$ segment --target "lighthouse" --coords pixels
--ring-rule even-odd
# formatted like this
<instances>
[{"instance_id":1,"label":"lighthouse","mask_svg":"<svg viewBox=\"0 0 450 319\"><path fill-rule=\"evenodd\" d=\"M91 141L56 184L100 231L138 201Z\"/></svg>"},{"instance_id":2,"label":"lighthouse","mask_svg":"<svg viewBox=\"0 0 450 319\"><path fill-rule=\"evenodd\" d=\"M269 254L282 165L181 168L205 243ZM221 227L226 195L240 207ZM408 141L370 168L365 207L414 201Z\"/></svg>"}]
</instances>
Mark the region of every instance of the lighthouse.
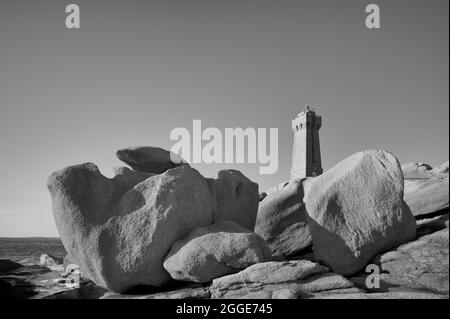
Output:
<instances>
[{"instance_id":1,"label":"lighthouse","mask_svg":"<svg viewBox=\"0 0 450 319\"><path fill-rule=\"evenodd\" d=\"M321 116L316 115L315 111L311 109L309 105L305 105L305 110L298 114L296 118L292 122L292 128L294 132L294 138L292 160L292 167L290 175L290 180L300 178L311 177L319 175L322 173L321 155L320 151L319 132L322 123Z\"/></svg>"}]
</instances>

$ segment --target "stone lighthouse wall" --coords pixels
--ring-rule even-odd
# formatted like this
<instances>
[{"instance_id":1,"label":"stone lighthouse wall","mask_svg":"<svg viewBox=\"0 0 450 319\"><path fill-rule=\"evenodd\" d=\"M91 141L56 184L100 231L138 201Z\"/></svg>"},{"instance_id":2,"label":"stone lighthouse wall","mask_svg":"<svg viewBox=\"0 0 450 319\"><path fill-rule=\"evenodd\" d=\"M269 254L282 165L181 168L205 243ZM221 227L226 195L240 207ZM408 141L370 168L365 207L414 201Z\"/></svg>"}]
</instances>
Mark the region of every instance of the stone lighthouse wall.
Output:
<instances>
[{"instance_id":1,"label":"stone lighthouse wall","mask_svg":"<svg viewBox=\"0 0 450 319\"><path fill-rule=\"evenodd\" d=\"M292 128L294 132L294 138L292 162L291 179L301 178L320 175L322 173L321 156L320 150L319 131L321 127L321 117L316 115L314 111L308 110L300 113L292 122Z\"/></svg>"}]
</instances>

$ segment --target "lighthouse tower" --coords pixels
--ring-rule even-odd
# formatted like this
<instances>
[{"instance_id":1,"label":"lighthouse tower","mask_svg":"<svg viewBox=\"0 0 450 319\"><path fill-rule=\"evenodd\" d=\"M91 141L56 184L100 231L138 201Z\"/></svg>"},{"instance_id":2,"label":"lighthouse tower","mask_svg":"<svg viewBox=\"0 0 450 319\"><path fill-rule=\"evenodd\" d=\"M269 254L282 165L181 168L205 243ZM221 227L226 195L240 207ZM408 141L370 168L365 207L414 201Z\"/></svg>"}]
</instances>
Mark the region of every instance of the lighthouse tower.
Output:
<instances>
[{"instance_id":1,"label":"lighthouse tower","mask_svg":"<svg viewBox=\"0 0 450 319\"><path fill-rule=\"evenodd\" d=\"M292 167L290 176L290 180L295 179L320 175L322 172L321 156L319 138L319 130L321 127L321 116L317 116L315 112L307 105L306 105L304 110L292 121L292 128L294 132L294 138L292 162Z\"/></svg>"}]
</instances>

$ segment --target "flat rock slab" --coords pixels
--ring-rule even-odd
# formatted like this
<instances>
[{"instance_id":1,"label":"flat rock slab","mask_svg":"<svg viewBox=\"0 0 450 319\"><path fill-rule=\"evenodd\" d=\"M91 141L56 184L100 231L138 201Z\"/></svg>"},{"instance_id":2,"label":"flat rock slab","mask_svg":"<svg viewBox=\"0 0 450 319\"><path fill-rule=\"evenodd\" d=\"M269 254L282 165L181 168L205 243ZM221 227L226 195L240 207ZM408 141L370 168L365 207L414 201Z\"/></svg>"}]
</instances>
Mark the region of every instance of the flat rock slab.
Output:
<instances>
[{"instance_id":1,"label":"flat rock slab","mask_svg":"<svg viewBox=\"0 0 450 319\"><path fill-rule=\"evenodd\" d=\"M196 288L184 288L170 291L151 294L138 294L140 295L121 294L113 293L109 292L103 295L100 299L206 299L210 298L210 293L208 287L198 287Z\"/></svg>"},{"instance_id":2,"label":"flat rock slab","mask_svg":"<svg viewBox=\"0 0 450 319\"><path fill-rule=\"evenodd\" d=\"M404 198L414 216L421 216L429 214L449 208L449 183L448 174L446 178L411 179L405 179Z\"/></svg>"},{"instance_id":3,"label":"flat rock slab","mask_svg":"<svg viewBox=\"0 0 450 319\"><path fill-rule=\"evenodd\" d=\"M354 284L342 276L328 272L328 268L313 262L304 260L297 260L295 261L273 262L261 263L250 267L236 274L230 275L220 278L214 280L210 288L211 294L211 298L227 298L276 299L284 298L286 299L299 298L309 296L313 292L325 291L339 289L353 288Z\"/></svg>"},{"instance_id":4,"label":"flat rock slab","mask_svg":"<svg viewBox=\"0 0 450 319\"><path fill-rule=\"evenodd\" d=\"M325 291L345 289L354 288L354 284L342 276L334 273L324 273L311 276L302 280L298 280L269 284L240 282L229 286L224 286L218 287L213 284L210 289L212 298L233 299L237 298L252 299L296 299L309 298L315 293Z\"/></svg>"},{"instance_id":5,"label":"flat rock slab","mask_svg":"<svg viewBox=\"0 0 450 319\"><path fill-rule=\"evenodd\" d=\"M447 299L448 297L442 295L430 293L422 292L399 292L377 293L345 292L339 293L320 293L316 294L309 299Z\"/></svg>"},{"instance_id":6,"label":"flat rock slab","mask_svg":"<svg viewBox=\"0 0 450 319\"><path fill-rule=\"evenodd\" d=\"M380 284L378 288L367 289L365 285L366 278L366 274L350 278L357 286L366 289L372 293L397 293L398 297L404 296L406 297L413 292L412 296L418 291L422 293L449 297L449 228L444 228L435 232L420 237L416 240L400 246L390 251L378 255L370 262L379 267L380 271ZM439 221L442 228L442 220L436 219L434 221ZM439 222L432 227L438 227ZM424 227L422 224L419 228Z\"/></svg>"},{"instance_id":7,"label":"flat rock slab","mask_svg":"<svg viewBox=\"0 0 450 319\"><path fill-rule=\"evenodd\" d=\"M444 294L448 295L449 291L449 229L447 228L422 237L415 241L400 246L395 250L380 255L377 259L381 265L383 280L394 285L400 285L420 289L426 289L432 292Z\"/></svg>"}]
</instances>

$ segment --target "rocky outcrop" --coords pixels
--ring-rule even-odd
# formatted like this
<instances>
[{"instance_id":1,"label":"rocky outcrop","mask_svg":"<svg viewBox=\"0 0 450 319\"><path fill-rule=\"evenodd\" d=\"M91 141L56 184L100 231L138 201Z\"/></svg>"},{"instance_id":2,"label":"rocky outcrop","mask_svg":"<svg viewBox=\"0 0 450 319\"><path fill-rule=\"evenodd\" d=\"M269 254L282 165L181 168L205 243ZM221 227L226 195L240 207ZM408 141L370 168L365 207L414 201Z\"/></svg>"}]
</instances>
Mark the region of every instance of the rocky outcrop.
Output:
<instances>
[{"instance_id":1,"label":"rocky outcrop","mask_svg":"<svg viewBox=\"0 0 450 319\"><path fill-rule=\"evenodd\" d=\"M254 233L231 221L221 221L216 224L195 228L184 238L174 243L164 262L164 267L174 279L178 280L202 283L208 282L215 278L239 271L251 265L269 260L271 256L271 252L264 240Z\"/></svg>"},{"instance_id":2,"label":"rocky outcrop","mask_svg":"<svg viewBox=\"0 0 450 319\"><path fill-rule=\"evenodd\" d=\"M448 298L449 290L449 260L448 215L449 214L425 220L418 221L418 238L415 240L397 247L387 252L382 253L376 256L370 263L377 266L380 274L378 287L372 287L368 288L365 284L368 274L362 273L355 277L350 278L356 285L366 289L369 294L363 298L375 297L371 295L388 296L395 298L440 298L444 297Z\"/></svg>"},{"instance_id":3,"label":"rocky outcrop","mask_svg":"<svg viewBox=\"0 0 450 319\"><path fill-rule=\"evenodd\" d=\"M437 232L421 237L417 240L400 246L396 249L380 255L373 262L379 264L382 271L382 279L385 284L407 287L419 290L427 290L436 293L445 294L449 294L449 229L446 228Z\"/></svg>"},{"instance_id":4,"label":"rocky outcrop","mask_svg":"<svg viewBox=\"0 0 450 319\"><path fill-rule=\"evenodd\" d=\"M63 266L63 258L59 258L51 255L49 254L42 254L40 257L40 265L43 266L47 267L52 270L58 271L62 271L64 267Z\"/></svg>"},{"instance_id":5,"label":"rocky outcrop","mask_svg":"<svg viewBox=\"0 0 450 319\"><path fill-rule=\"evenodd\" d=\"M205 179L195 170L186 165L170 170L160 175L150 176L146 174L126 173L109 179L100 174L96 166L90 163L68 167L51 175L47 185L52 197L54 217L64 246L76 264L80 266L84 277L90 279L100 286L119 293L137 285L162 285L171 278L163 267L163 261L175 241L182 238L194 227L211 224L213 219L210 193Z\"/></svg>"},{"instance_id":6,"label":"rocky outcrop","mask_svg":"<svg viewBox=\"0 0 450 319\"><path fill-rule=\"evenodd\" d=\"M155 293L127 294L121 294L110 292L105 293L100 299L206 299L210 298L210 293L208 287L203 287L188 287L166 291L159 292Z\"/></svg>"},{"instance_id":7,"label":"rocky outcrop","mask_svg":"<svg viewBox=\"0 0 450 319\"><path fill-rule=\"evenodd\" d=\"M402 164L401 167L405 179L424 179L442 177L448 177L449 167L449 161L447 161L442 164L434 168L428 164L420 162L415 162Z\"/></svg>"},{"instance_id":8,"label":"rocky outcrop","mask_svg":"<svg viewBox=\"0 0 450 319\"><path fill-rule=\"evenodd\" d=\"M155 174L160 174L170 169L183 165L189 165L178 155L158 147L143 146L141 147L133 147L121 149L116 152L118 159L129 165L132 168L137 171Z\"/></svg>"},{"instance_id":9,"label":"rocky outcrop","mask_svg":"<svg viewBox=\"0 0 450 319\"><path fill-rule=\"evenodd\" d=\"M402 168L405 180L404 197L414 216L418 218L427 218L427 215L433 214L440 211L448 209L449 205L449 182L448 169L449 163L448 161L434 168L427 164L421 163L411 163L403 164Z\"/></svg>"},{"instance_id":10,"label":"rocky outcrop","mask_svg":"<svg viewBox=\"0 0 450 319\"><path fill-rule=\"evenodd\" d=\"M426 215L433 214L439 211L445 210L449 208L449 182L448 169L449 163L448 161L434 168L429 165L420 163L411 163L402 165L403 173L405 177L405 182L404 197L414 216L421 218L426 218Z\"/></svg>"},{"instance_id":11,"label":"rocky outcrop","mask_svg":"<svg viewBox=\"0 0 450 319\"><path fill-rule=\"evenodd\" d=\"M213 219L215 223L223 220L231 220L251 231L254 229L258 207L259 199L258 184L251 181L240 172L236 170L223 170L218 172L216 180L208 178L207 181L211 194L213 209Z\"/></svg>"},{"instance_id":12,"label":"rocky outcrop","mask_svg":"<svg viewBox=\"0 0 450 319\"><path fill-rule=\"evenodd\" d=\"M255 233L259 234L262 238L266 240L273 253L273 256L279 257L294 255L303 249L311 245L311 238L306 220L306 209L303 200L304 194L302 180L299 179L289 182L289 184L278 190L270 193L259 205L255 229Z\"/></svg>"},{"instance_id":13,"label":"rocky outcrop","mask_svg":"<svg viewBox=\"0 0 450 319\"><path fill-rule=\"evenodd\" d=\"M254 265L244 270L239 273L215 279L210 288L212 298L253 298L258 299L301 298L305 298L314 292L327 291L355 287L350 281L339 275L328 272L328 268L313 262L302 260L295 261L270 262Z\"/></svg>"},{"instance_id":14,"label":"rocky outcrop","mask_svg":"<svg viewBox=\"0 0 450 319\"><path fill-rule=\"evenodd\" d=\"M313 243L316 259L328 265L333 271L343 275L351 275L359 271L378 253L414 239L416 231L416 227L414 218L403 200L403 176L397 159L389 153L384 151L363 151L355 154L347 158L325 173L315 178L310 179L305 182L305 200L307 212L307 220Z\"/></svg>"},{"instance_id":15,"label":"rocky outcrop","mask_svg":"<svg viewBox=\"0 0 450 319\"><path fill-rule=\"evenodd\" d=\"M449 205L449 178L430 178L428 179L405 180L405 191L404 198L411 210L414 216L419 217L434 213L441 210L448 209Z\"/></svg>"},{"instance_id":16,"label":"rocky outcrop","mask_svg":"<svg viewBox=\"0 0 450 319\"><path fill-rule=\"evenodd\" d=\"M401 168L405 179L425 178L429 178L433 176L432 167L428 164L420 162L413 162L411 163L405 163L401 165Z\"/></svg>"},{"instance_id":17,"label":"rocky outcrop","mask_svg":"<svg viewBox=\"0 0 450 319\"><path fill-rule=\"evenodd\" d=\"M137 285L161 285L172 279L163 267L163 262L173 243L182 238L195 227L208 225L223 220L231 220L251 230L254 228L258 203L258 185L252 182L239 172L231 170L219 172L217 179L206 179L187 164L167 170L162 174L153 174L122 167L115 170L116 176L111 179L105 178L94 164L88 163L69 167L54 173L50 177L47 184L52 197L54 215L57 227L64 245L73 263L80 266L84 277L90 279L100 286L120 293ZM130 157L139 159L142 149L132 150Z\"/></svg>"},{"instance_id":18,"label":"rocky outcrop","mask_svg":"<svg viewBox=\"0 0 450 319\"><path fill-rule=\"evenodd\" d=\"M447 161L440 165L439 165L432 169L432 172L435 174L449 174L449 161Z\"/></svg>"}]
</instances>

